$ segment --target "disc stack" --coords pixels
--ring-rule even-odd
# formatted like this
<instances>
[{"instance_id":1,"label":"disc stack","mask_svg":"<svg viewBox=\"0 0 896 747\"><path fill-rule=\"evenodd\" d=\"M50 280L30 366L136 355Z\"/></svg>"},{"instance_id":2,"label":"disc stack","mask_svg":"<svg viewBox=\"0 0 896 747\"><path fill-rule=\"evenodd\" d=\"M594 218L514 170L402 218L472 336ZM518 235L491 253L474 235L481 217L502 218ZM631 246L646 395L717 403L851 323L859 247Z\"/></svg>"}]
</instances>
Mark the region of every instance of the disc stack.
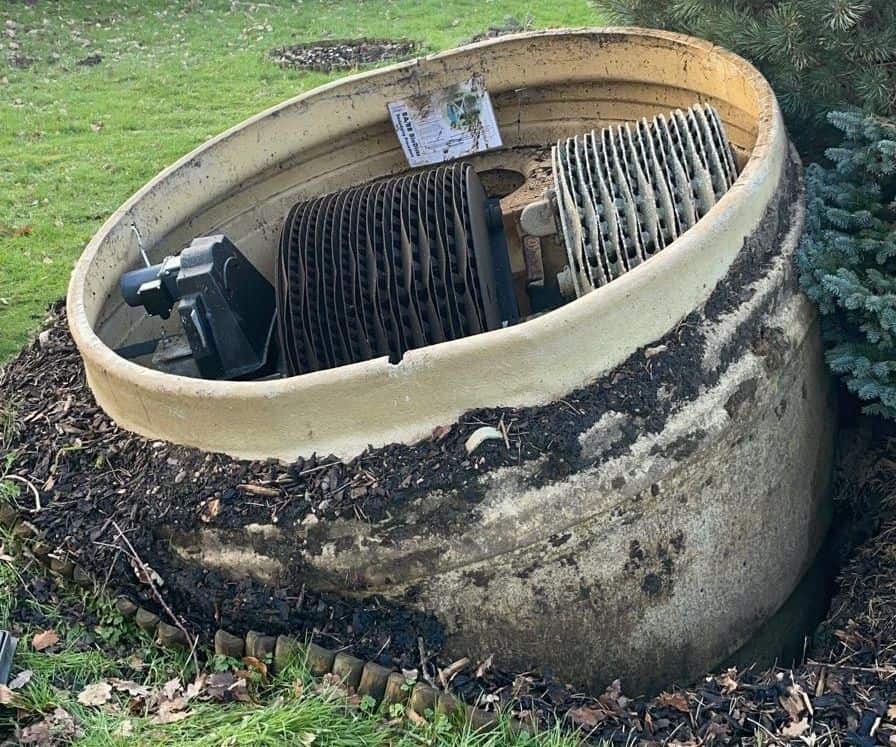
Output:
<instances>
[{"instance_id":1,"label":"disc stack","mask_svg":"<svg viewBox=\"0 0 896 747\"><path fill-rule=\"evenodd\" d=\"M407 350L495 329L501 325L493 279L492 258L486 219L486 197L477 175L469 164L457 164L420 171L300 202L290 209L282 230L276 269L277 327L287 375L296 375L384 356L396 363Z\"/></svg>"},{"instance_id":2,"label":"disc stack","mask_svg":"<svg viewBox=\"0 0 896 747\"><path fill-rule=\"evenodd\" d=\"M554 181L562 231L577 297L606 284L666 247L697 222L722 197L738 177L736 163L720 117L713 107L697 104L685 111L677 110L668 116L658 115L649 123L646 119L559 141L552 151Z\"/></svg>"}]
</instances>

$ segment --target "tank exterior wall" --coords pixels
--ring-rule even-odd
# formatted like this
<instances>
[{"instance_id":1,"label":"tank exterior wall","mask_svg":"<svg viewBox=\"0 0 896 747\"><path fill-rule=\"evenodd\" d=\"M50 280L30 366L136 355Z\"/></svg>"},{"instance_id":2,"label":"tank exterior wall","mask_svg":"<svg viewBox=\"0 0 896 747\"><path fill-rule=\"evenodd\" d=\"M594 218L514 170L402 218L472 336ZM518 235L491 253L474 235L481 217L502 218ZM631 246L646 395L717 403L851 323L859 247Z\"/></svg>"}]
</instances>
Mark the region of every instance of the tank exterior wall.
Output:
<instances>
[{"instance_id":1,"label":"tank exterior wall","mask_svg":"<svg viewBox=\"0 0 896 747\"><path fill-rule=\"evenodd\" d=\"M650 369L668 356L680 366L687 396L659 392L605 413L579 433L577 454L566 474L549 465L553 455L484 473L474 487L425 492L390 510L388 519L375 523L343 519L298 527L254 526L246 530L204 530L175 534L171 544L182 559L236 577L249 574L282 586L292 584L365 595L375 593L436 614L445 626L452 654L494 658L497 666L519 670L548 664L561 679L597 690L618 676L631 693L697 677L729 657L783 605L815 558L830 523L829 485L836 416L830 379L823 363L817 316L797 286L792 256L802 229L804 206L794 153L784 171L782 191L706 305L685 319L692 341L683 344L677 330L636 360L637 386L656 392ZM658 428L640 406L650 400L665 413ZM620 386L613 372L593 386ZM243 548L237 563L231 557L235 548Z\"/></svg>"},{"instance_id":2,"label":"tank exterior wall","mask_svg":"<svg viewBox=\"0 0 896 747\"><path fill-rule=\"evenodd\" d=\"M503 37L337 81L266 111L203 145L154 179L114 213L88 245L73 274L67 304L70 326L98 403L120 426L147 436L240 457L292 459L316 451L350 458L372 445L416 441L470 409L497 406L527 406L547 403L602 374L666 333L710 295L778 192L788 142L777 103L765 79L743 59L707 42L658 30L583 29L539 32ZM197 235L224 231L261 269L270 268L282 220L291 202L407 169L387 114L387 102L465 81L474 74L484 75L503 134L505 148L470 159L477 169L503 165L518 146L546 146L558 138L703 101L717 107L734 143L748 157L737 182L699 223L662 252L605 287L525 324L411 351L395 366L383 358L277 381L235 382L189 379L146 368L115 355L116 345L158 335L157 323L123 304L116 293L119 276L139 263L135 224L154 260L179 250Z\"/></svg>"}]
</instances>

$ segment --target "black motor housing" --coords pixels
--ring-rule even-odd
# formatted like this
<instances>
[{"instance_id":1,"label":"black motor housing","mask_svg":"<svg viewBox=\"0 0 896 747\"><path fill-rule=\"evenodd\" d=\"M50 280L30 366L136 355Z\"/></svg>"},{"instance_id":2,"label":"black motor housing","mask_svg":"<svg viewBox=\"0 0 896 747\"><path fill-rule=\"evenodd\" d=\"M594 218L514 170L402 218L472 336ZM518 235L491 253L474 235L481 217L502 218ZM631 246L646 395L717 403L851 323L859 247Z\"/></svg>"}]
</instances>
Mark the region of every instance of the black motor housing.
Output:
<instances>
[{"instance_id":1,"label":"black motor housing","mask_svg":"<svg viewBox=\"0 0 896 747\"><path fill-rule=\"evenodd\" d=\"M121 277L120 286L123 298L131 307L143 306L148 313L167 319L175 306L201 377L212 379L236 379L264 375L272 366L271 342L276 310L274 288L227 237L221 234L197 238L177 256L168 257L161 263L131 271Z\"/></svg>"}]
</instances>

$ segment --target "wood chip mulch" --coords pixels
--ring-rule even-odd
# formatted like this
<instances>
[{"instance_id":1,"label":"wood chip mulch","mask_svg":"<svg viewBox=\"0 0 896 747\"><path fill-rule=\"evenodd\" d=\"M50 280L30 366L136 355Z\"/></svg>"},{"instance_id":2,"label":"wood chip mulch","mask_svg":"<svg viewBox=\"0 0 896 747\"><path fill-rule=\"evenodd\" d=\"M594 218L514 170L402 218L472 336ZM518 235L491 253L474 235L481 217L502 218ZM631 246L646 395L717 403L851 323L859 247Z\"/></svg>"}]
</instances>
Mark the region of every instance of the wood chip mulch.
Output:
<instances>
[{"instance_id":1,"label":"wood chip mulch","mask_svg":"<svg viewBox=\"0 0 896 747\"><path fill-rule=\"evenodd\" d=\"M723 744L896 745L896 459L893 455L895 440L880 436L879 429L856 458L841 463L837 492L840 518L847 517L863 536L841 570L829 615L808 645L806 663L794 670L716 672L688 688L671 687L656 697L626 697L623 684L614 683L597 698L579 694L547 674L497 672L479 661L455 672L450 686L457 692L490 708L505 704L523 718L543 724L561 720L594 740L627 743L695 745ZM0 372L0 453L16 452L10 472L33 483L42 502L55 502L55 516L68 516L67 534L79 536L77 522L85 520L77 504L118 506L115 513L129 529L138 527L140 518L120 515L133 491L146 489L137 472L151 467L158 456L175 477L189 450L151 443L116 428L88 397L79 360L65 330L62 310L58 306L51 316L49 331ZM109 497L83 494L85 469L106 473ZM348 608L340 613L349 621L341 632L347 643L352 635L351 620L367 612ZM18 500L27 505L33 493L24 489ZM319 606L332 619L332 608L322 601ZM202 457L214 466L220 457ZM411 650L416 642L410 639L403 646ZM60 511L67 501L72 511ZM185 467L199 469L191 460Z\"/></svg>"},{"instance_id":2,"label":"wood chip mulch","mask_svg":"<svg viewBox=\"0 0 896 747\"><path fill-rule=\"evenodd\" d=\"M412 56L420 49L417 43L406 39L394 40L355 39L353 40L324 40L275 48L270 50L269 55L277 64L284 67L322 72L353 69L366 65L384 62L395 62Z\"/></svg>"}]
</instances>

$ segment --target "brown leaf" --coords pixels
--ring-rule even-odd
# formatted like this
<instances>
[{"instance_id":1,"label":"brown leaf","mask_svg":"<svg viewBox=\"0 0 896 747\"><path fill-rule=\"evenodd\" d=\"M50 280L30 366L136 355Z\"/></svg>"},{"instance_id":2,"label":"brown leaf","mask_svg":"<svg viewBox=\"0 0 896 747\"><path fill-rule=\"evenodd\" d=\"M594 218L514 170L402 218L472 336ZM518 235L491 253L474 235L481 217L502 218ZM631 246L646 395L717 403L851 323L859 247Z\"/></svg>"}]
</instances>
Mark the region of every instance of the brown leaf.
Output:
<instances>
[{"instance_id":1,"label":"brown leaf","mask_svg":"<svg viewBox=\"0 0 896 747\"><path fill-rule=\"evenodd\" d=\"M629 703L629 699L622 694L621 685L621 681L617 678L608 686L603 694L597 700L607 709L616 713L621 714Z\"/></svg>"},{"instance_id":2,"label":"brown leaf","mask_svg":"<svg viewBox=\"0 0 896 747\"><path fill-rule=\"evenodd\" d=\"M234 700L242 702L252 702L248 692L245 679L237 678L230 672L220 672L209 675L206 685L206 694L213 700L221 702L228 702Z\"/></svg>"},{"instance_id":3,"label":"brown leaf","mask_svg":"<svg viewBox=\"0 0 896 747\"><path fill-rule=\"evenodd\" d=\"M110 701L112 693L112 687L108 682L102 681L88 686L77 696L78 702L86 706L100 706Z\"/></svg>"},{"instance_id":4,"label":"brown leaf","mask_svg":"<svg viewBox=\"0 0 896 747\"><path fill-rule=\"evenodd\" d=\"M590 728L596 727L601 722L606 719L606 714L601 710L584 706L569 710L568 715L574 725Z\"/></svg>"},{"instance_id":5,"label":"brown leaf","mask_svg":"<svg viewBox=\"0 0 896 747\"><path fill-rule=\"evenodd\" d=\"M805 692L798 683L793 683L787 690L786 694L779 698L781 705L794 722L799 721L803 713L807 712L809 716L813 715L813 709L810 700Z\"/></svg>"},{"instance_id":6,"label":"brown leaf","mask_svg":"<svg viewBox=\"0 0 896 747\"><path fill-rule=\"evenodd\" d=\"M242 662L248 667L258 673L264 678L266 678L268 674L268 669L265 663L255 657L247 656L243 656Z\"/></svg>"},{"instance_id":7,"label":"brown leaf","mask_svg":"<svg viewBox=\"0 0 896 747\"><path fill-rule=\"evenodd\" d=\"M133 736L134 730L134 722L129 719L125 719L114 732L114 736L126 738Z\"/></svg>"},{"instance_id":8,"label":"brown leaf","mask_svg":"<svg viewBox=\"0 0 896 747\"><path fill-rule=\"evenodd\" d=\"M147 585L160 587L164 585L164 582L160 575L150 566L144 563L140 563L133 558L130 558L130 562L135 575L140 582Z\"/></svg>"},{"instance_id":9,"label":"brown leaf","mask_svg":"<svg viewBox=\"0 0 896 747\"><path fill-rule=\"evenodd\" d=\"M18 227L13 231L13 235L17 237L30 235L34 228L30 225L23 225Z\"/></svg>"},{"instance_id":10,"label":"brown leaf","mask_svg":"<svg viewBox=\"0 0 896 747\"><path fill-rule=\"evenodd\" d=\"M803 718L798 721L794 721L781 728L780 732L782 736L790 738L795 738L803 736L809 729L809 723L807 719Z\"/></svg>"},{"instance_id":11,"label":"brown leaf","mask_svg":"<svg viewBox=\"0 0 896 747\"><path fill-rule=\"evenodd\" d=\"M716 679L724 695L729 695L736 691L738 687L738 683L736 679L737 670L733 668L727 670L727 671Z\"/></svg>"},{"instance_id":12,"label":"brown leaf","mask_svg":"<svg viewBox=\"0 0 896 747\"><path fill-rule=\"evenodd\" d=\"M150 690L147 688L131 680L122 680L115 678L110 678L109 681L115 690L125 692L132 696L139 697L144 697L150 694Z\"/></svg>"},{"instance_id":13,"label":"brown leaf","mask_svg":"<svg viewBox=\"0 0 896 747\"><path fill-rule=\"evenodd\" d=\"M469 658L465 657L457 660L444 669L439 669L439 678L444 688L448 689L448 684L453 678L457 674L465 668L470 662Z\"/></svg>"},{"instance_id":14,"label":"brown leaf","mask_svg":"<svg viewBox=\"0 0 896 747\"><path fill-rule=\"evenodd\" d=\"M138 672L142 671L145 667L145 662L141 658L136 655L131 655L127 660L127 665L132 669Z\"/></svg>"},{"instance_id":15,"label":"brown leaf","mask_svg":"<svg viewBox=\"0 0 896 747\"><path fill-rule=\"evenodd\" d=\"M231 672L226 671L224 672L216 672L209 675L206 685L206 693L213 699L224 699L227 695L229 689L237 680Z\"/></svg>"},{"instance_id":16,"label":"brown leaf","mask_svg":"<svg viewBox=\"0 0 896 747\"><path fill-rule=\"evenodd\" d=\"M162 689L163 694L167 700L171 700L175 699L177 693L182 689L182 685L180 679L176 677L166 682Z\"/></svg>"},{"instance_id":17,"label":"brown leaf","mask_svg":"<svg viewBox=\"0 0 896 747\"><path fill-rule=\"evenodd\" d=\"M185 696L187 701L188 701L200 695L204 690L207 679L207 673L200 673L192 683L188 684Z\"/></svg>"},{"instance_id":18,"label":"brown leaf","mask_svg":"<svg viewBox=\"0 0 896 747\"><path fill-rule=\"evenodd\" d=\"M42 651L59 642L60 638L58 634L52 628L38 633L34 635L31 642L32 648L36 651Z\"/></svg>"},{"instance_id":19,"label":"brown leaf","mask_svg":"<svg viewBox=\"0 0 896 747\"><path fill-rule=\"evenodd\" d=\"M441 425L434 428L431 435L433 440L439 441L446 436L451 430L452 426L448 425Z\"/></svg>"},{"instance_id":20,"label":"brown leaf","mask_svg":"<svg viewBox=\"0 0 896 747\"><path fill-rule=\"evenodd\" d=\"M689 708L687 698L680 692L671 693L667 692L663 692L658 696L657 700L660 705L673 708L683 713L689 713Z\"/></svg>"},{"instance_id":21,"label":"brown leaf","mask_svg":"<svg viewBox=\"0 0 896 747\"><path fill-rule=\"evenodd\" d=\"M13 705L18 696L7 686L0 684L0 705L7 706Z\"/></svg>"},{"instance_id":22,"label":"brown leaf","mask_svg":"<svg viewBox=\"0 0 896 747\"><path fill-rule=\"evenodd\" d=\"M51 713L42 720L27 727L23 730L20 740L21 744L34 744L43 747L49 745L68 744L82 735L76 725L72 716L62 708L56 707Z\"/></svg>"},{"instance_id":23,"label":"brown leaf","mask_svg":"<svg viewBox=\"0 0 896 747\"><path fill-rule=\"evenodd\" d=\"M154 724L168 724L180 721L192 715L192 711L185 710L187 706L186 699L179 697L172 700L163 701L159 706L158 713L150 720Z\"/></svg>"}]
</instances>

